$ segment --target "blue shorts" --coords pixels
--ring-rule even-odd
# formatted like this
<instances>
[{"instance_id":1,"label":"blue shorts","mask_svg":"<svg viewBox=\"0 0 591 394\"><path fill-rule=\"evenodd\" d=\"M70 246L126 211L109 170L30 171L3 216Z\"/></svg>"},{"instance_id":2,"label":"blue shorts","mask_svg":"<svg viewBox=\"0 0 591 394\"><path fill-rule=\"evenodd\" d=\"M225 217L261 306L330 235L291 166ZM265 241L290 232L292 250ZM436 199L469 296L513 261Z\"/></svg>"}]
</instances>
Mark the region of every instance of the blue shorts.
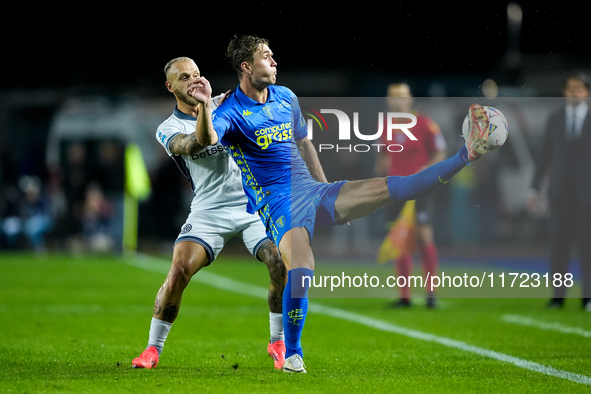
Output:
<instances>
[{"instance_id":1,"label":"blue shorts","mask_svg":"<svg viewBox=\"0 0 591 394\"><path fill-rule=\"evenodd\" d=\"M290 194L280 194L275 197L271 197L266 205L261 208L258 212L266 228L267 234L278 245L286 232L293 228L304 227L308 230L312 241L315 224L326 226L340 224L335 221L335 202L340 190L346 181L342 181L331 183L322 183L314 180L306 181L293 186Z\"/></svg>"}]
</instances>

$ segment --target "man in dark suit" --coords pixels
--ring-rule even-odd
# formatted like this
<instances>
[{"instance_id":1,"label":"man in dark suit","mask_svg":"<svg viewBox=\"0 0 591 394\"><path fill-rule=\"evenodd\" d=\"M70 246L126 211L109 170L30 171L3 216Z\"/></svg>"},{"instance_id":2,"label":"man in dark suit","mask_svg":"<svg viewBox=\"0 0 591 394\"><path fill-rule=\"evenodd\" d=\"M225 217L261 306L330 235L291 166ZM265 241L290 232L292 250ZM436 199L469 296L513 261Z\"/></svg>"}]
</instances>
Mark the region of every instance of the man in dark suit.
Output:
<instances>
[{"instance_id":1,"label":"man in dark suit","mask_svg":"<svg viewBox=\"0 0 591 394\"><path fill-rule=\"evenodd\" d=\"M584 309L591 312L591 114L587 103L590 87L589 79L583 74L573 74L565 80L563 92L567 103L551 114L548 121L541 153L534 178L532 194L528 206L532 211L540 199L539 191L546 173L550 180L548 193L550 203L551 281L556 273L561 274L562 282L568 270L569 251L574 244L578 250L582 275L583 289L582 300ZM562 286L555 289L548 307L557 308L562 306L567 288Z\"/></svg>"}]
</instances>

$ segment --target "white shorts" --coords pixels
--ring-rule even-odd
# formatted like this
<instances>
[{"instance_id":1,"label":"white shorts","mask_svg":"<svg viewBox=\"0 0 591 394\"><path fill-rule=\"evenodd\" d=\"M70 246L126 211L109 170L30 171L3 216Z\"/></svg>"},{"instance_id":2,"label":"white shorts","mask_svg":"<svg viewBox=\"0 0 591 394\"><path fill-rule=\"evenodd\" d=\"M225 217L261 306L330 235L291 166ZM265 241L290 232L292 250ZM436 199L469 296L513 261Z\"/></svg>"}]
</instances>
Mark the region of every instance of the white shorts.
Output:
<instances>
[{"instance_id":1,"label":"white shorts","mask_svg":"<svg viewBox=\"0 0 591 394\"><path fill-rule=\"evenodd\" d=\"M213 262L226 243L233 237L240 237L249 251L256 257L260 246L271 241L267 236L265 228L258 215L252 215L246 212L245 204L234 207L226 207L215 209L192 211L189 215L176 240L175 245L180 242L185 241L189 241L197 243L203 246L209 258L209 263Z\"/></svg>"}]
</instances>

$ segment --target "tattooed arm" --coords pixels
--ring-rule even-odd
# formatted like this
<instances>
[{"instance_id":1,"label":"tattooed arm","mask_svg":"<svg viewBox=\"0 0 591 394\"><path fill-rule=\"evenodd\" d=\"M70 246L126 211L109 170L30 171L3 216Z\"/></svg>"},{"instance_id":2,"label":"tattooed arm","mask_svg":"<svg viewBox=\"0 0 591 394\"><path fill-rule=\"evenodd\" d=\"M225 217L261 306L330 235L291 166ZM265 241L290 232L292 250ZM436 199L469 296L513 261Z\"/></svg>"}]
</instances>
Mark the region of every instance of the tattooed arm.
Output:
<instances>
[{"instance_id":1,"label":"tattooed arm","mask_svg":"<svg viewBox=\"0 0 591 394\"><path fill-rule=\"evenodd\" d=\"M169 148L173 154L186 155L191 155L205 147L197 142L197 137L196 133L188 134L179 134L174 137L173 138L170 143ZM216 96L211 99L211 108L212 110L216 108L223 103L232 91L228 90L227 92L220 94ZM200 108L203 108L202 104Z\"/></svg>"},{"instance_id":2,"label":"tattooed arm","mask_svg":"<svg viewBox=\"0 0 591 394\"><path fill-rule=\"evenodd\" d=\"M169 149L173 154L182 155L192 155L204 147L197 142L196 133L194 132L190 134L184 134L180 133L173 137L169 144Z\"/></svg>"}]
</instances>

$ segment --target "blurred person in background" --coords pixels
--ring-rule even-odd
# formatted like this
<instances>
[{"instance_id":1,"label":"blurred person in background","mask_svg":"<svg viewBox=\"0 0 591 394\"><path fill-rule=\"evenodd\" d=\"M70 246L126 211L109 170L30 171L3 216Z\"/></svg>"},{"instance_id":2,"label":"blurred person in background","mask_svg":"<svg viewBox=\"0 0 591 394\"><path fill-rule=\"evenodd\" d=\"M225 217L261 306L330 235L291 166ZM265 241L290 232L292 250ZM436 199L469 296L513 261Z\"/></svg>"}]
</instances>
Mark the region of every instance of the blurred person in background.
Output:
<instances>
[{"instance_id":1,"label":"blurred person in background","mask_svg":"<svg viewBox=\"0 0 591 394\"><path fill-rule=\"evenodd\" d=\"M18 189L13 189L11 193L11 201L12 209L2 222L2 231L9 247L14 248L19 248L20 237L24 235L26 239L36 252L43 252L45 249L45 243L44 236L51 229L52 223L51 211L49 201L43 192L41 180L37 177L33 176L22 176L19 180L18 185Z\"/></svg>"},{"instance_id":2,"label":"blurred person in background","mask_svg":"<svg viewBox=\"0 0 591 394\"><path fill-rule=\"evenodd\" d=\"M82 252L84 248L82 229L86 190L91 180L90 175L90 161L86 144L82 141L71 141L67 143L61 165L61 170L59 184L63 191L66 209L59 219L59 234L67 239L67 246L71 251L78 252Z\"/></svg>"},{"instance_id":3,"label":"blurred person in background","mask_svg":"<svg viewBox=\"0 0 591 394\"><path fill-rule=\"evenodd\" d=\"M382 149L377 158L375 172L377 176L405 176L414 174L446 158L447 145L439 126L429 117L413 109L413 100L409 84L403 83L393 83L388 86L387 93L387 102L390 111L394 112L413 113L417 118L417 124L412 129L413 134L417 137L417 141L412 141L399 129L395 129L392 142L400 145L404 148L399 152L392 153ZM417 199L415 204L416 232L416 238L417 246L422 263L425 278L429 272L431 276L436 275L438 268L438 251L434 241L432 222L433 202L434 194L429 194ZM402 254L395 260L395 264L398 276L408 276L413 275L413 253L414 245L411 245L409 253ZM409 286L400 287L400 299L393 303L392 307L411 307L411 290ZM436 307L435 293L427 293L427 307ZM400 212L403 204L394 204L390 212L394 220ZM412 242L415 238L409 236L408 240Z\"/></svg>"},{"instance_id":4,"label":"blurred person in background","mask_svg":"<svg viewBox=\"0 0 591 394\"><path fill-rule=\"evenodd\" d=\"M92 180L98 184L93 186L93 191L100 191L104 200L110 207L111 212L109 216L108 226L105 233L111 241L111 246L108 248L118 253L122 253L123 247L122 243L123 237L123 210L125 172L124 167L124 143L114 140L105 140L98 143L97 150L98 156L92 174Z\"/></svg>"},{"instance_id":5,"label":"blurred person in background","mask_svg":"<svg viewBox=\"0 0 591 394\"><path fill-rule=\"evenodd\" d=\"M115 243L117 239L112 233L112 224L114 220L114 206L106 197L102 188L98 183L93 182L88 185L85 194L85 199L82 214L82 230L85 248L89 249L94 252L112 252L115 247Z\"/></svg>"},{"instance_id":6,"label":"blurred person in background","mask_svg":"<svg viewBox=\"0 0 591 394\"><path fill-rule=\"evenodd\" d=\"M551 275L560 274L563 280L568 271L571 246L576 246L578 250L583 283L582 305L585 310L591 312L591 117L589 113L588 101L590 85L588 77L582 73L575 73L566 78L563 88L563 93L566 100L565 105L555 110L548 118L544 139L536 170L528 203L528 210L534 215L540 217L545 213L540 211L543 197L540 192L543 186L545 177L549 175L548 193L550 212L550 263ZM553 297L547 305L551 308L561 308L566 294L566 286L554 287Z\"/></svg>"},{"instance_id":7,"label":"blurred person in background","mask_svg":"<svg viewBox=\"0 0 591 394\"><path fill-rule=\"evenodd\" d=\"M17 192L17 171L11 159L6 138L2 138L0 141L0 249L7 246L7 240L3 230L3 224L6 218L13 215Z\"/></svg>"}]
</instances>

